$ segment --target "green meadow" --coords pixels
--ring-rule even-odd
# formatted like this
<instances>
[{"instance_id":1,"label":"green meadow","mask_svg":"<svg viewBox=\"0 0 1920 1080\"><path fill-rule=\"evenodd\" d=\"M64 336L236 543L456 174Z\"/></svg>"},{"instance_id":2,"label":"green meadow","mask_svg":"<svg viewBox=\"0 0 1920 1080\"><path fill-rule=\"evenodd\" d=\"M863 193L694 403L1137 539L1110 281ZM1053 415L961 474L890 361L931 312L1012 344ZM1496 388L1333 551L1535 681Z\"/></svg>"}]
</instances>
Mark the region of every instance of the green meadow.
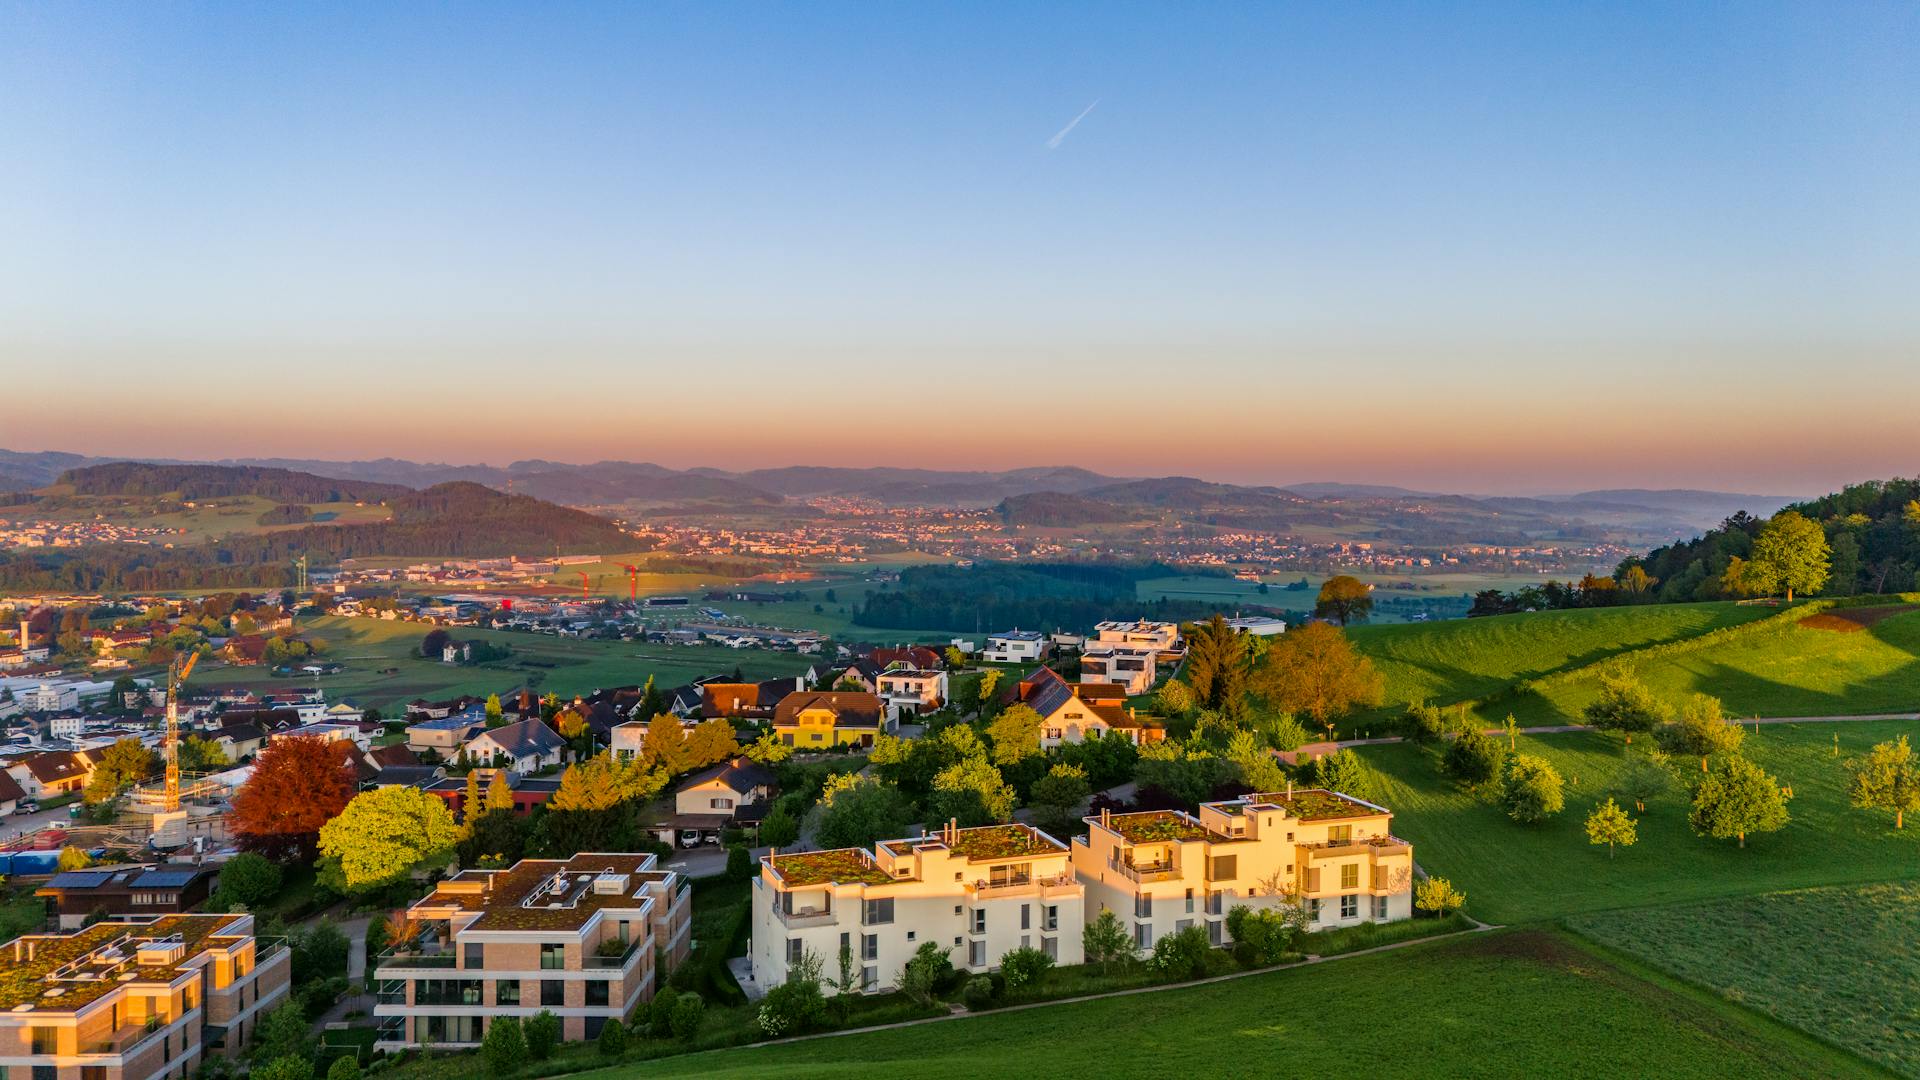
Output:
<instances>
[{"instance_id":1,"label":"green meadow","mask_svg":"<svg viewBox=\"0 0 1920 1080\"><path fill-rule=\"evenodd\" d=\"M1611 794L1631 756L1644 754L1651 740L1641 737L1628 749L1617 735L1583 732L1519 737L1517 750L1549 760L1567 782L1565 811L1543 823L1523 826L1438 773L1436 751L1410 744L1364 747L1359 751L1375 775L1374 796L1395 812L1393 830L1414 843L1417 861L1431 874L1447 877L1467 894L1467 912L1492 923L1520 923L1579 913L1757 893L1827 884L1879 881L1910 876L1920 870L1920 829L1895 830L1891 815L1854 809L1846 803L1843 759L1903 733L1920 740L1920 724L1912 720L1768 725L1749 729L1741 752L1792 788L1791 822L1779 832L1748 837L1746 847L1694 835L1686 822L1690 785L1698 774L1698 759L1672 759L1666 790L1648 801L1644 813L1628 808L1638 822L1639 842L1610 859L1606 848L1588 844L1583 825L1587 813Z\"/></svg>"}]
</instances>

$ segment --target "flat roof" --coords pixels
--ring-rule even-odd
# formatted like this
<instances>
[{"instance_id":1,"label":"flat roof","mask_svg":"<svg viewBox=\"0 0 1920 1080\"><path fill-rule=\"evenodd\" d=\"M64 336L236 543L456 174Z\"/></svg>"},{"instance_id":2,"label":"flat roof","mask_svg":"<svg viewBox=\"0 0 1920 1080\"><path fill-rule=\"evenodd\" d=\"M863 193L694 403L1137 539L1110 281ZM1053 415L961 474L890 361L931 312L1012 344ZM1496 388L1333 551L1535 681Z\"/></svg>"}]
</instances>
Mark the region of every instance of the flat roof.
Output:
<instances>
[{"instance_id":1,"label":"flat roof","mask_svg":"<svg viewBox=\"0 0 1920 1080\"><path fill-rule=\"evenodd\" d=\"M1368 817L1392 814L1386 808L1326 789L1303 789L1288 793L1256 793L1235 801L1247 805L1272 805L1303 821L1324 820L1351 817Z\"/></svg>"},{"instance_id":2,"label":"flat roof","mask_svg":"<svg viewBox=\"0 0 1920 1080\"><path fill-rule=\"evenodd\" d=\"M653 870L657 858L649 853L583 853L566 860L524 860L505 870L465 870L441 883L433 893L415 903L410 910L454 907L480 915L464 929L477 931L580 930L603 908L634 909L651 902L644 894L646 885L675 878L675 872ZM600 891L595 880L628 877L624 886L615 891Z\"/></svg>"},{"instance_id":3,"label":"flat roof","mask_svg":"<svg viewBox=\"0 0 1920 1080\"><path fill-rule=\"evenodd\" d=\"M1195 820L1175 811L1157 810L1113 815L1104 820L1095 816L1084 819L1089 822L1103 825L1133 844L1158 842L1207 840L1222 841L1232 839L1204 827Z\"/></svg>"},{"instance_id":4,"label":"flat roof","mask_svg":"<svg viewBox=\"0 0 1920 1080\"><path fill-rule=\"evenodd\" d=\"M762 858L787 887L796 887L830 884L885 884L896 880L876 866L870 853L862 848L843 848L833 850L766 856Z\"/></svg>"},{"instance_id":5,"label":"flat roof","mask_svg":"<svg viewBox=\"0 0 1920 1080\"><path fill-rule=\"evenodd\" d=\"M65 935L24 935L4 948L5 963L0 965L0 1011L10 1012L25 1006L35 1013L71 1013L104 996L110 989L136 982L171 982L187 964L207 948L217 936L243 941L252 935L224 935L220 933L245 923L251 916L239 914L183 914L165 916L150 923L104 921ZM162 965L138 964L138 951L143 943L177 940L184 948L181 962Z\"/></svg>"}]
</instances>

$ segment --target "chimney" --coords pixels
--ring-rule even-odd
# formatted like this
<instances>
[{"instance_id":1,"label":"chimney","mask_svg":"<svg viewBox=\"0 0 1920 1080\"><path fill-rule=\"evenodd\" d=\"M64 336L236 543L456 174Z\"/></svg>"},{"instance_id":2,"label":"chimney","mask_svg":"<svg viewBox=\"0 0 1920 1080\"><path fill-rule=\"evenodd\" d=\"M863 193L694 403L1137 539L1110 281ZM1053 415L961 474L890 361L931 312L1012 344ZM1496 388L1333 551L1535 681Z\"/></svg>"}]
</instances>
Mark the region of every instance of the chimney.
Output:
<instances>
[{"instance_id":1,"label":"chimney","mask_svg":"<svg viewBox=\"0 0 1920 1080\"><path fill-rule=\"evenodd\" d=\"M1103 807L1101 813L1101 824L1106 827L1110 827L1111 810L1107 807Z\"/></svg>"},{"instance_id":2,"label":"chimney","mask_svg":"<svg viewBox=\"0 0 1920 1080\"><path fill-rule=\"evenodd\" d=\"M1287 786L1287 797L1290 801L1293 796L1293 782L1289 778Z\"/></svg>"}]
</instances>

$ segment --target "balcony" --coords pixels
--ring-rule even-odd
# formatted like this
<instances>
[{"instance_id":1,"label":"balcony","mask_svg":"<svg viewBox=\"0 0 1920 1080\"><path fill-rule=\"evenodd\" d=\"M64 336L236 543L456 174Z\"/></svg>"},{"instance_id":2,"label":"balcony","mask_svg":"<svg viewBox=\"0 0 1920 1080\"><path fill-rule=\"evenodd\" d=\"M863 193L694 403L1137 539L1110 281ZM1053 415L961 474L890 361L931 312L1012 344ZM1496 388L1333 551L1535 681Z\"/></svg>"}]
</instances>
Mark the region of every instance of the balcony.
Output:
<instances>
[{"instance_id":1,"label":"balcony","mask_svg":"<svg viewBox=\"0 0 1920 1080\"><path fill-rule=\"evenodd\" d=\"M442 950L436 945L423 947L396 946L381 953L376 959L375 969L393 968L402 969L451 969L457 967L458 953L451 949Z\"/></svg>"},{"instance_id":2,"label":"balcony","mask_svg":"<svg viewBox=\"0 0 1920 1080\"><path fill-rule=\"evenodd\" d=\"M1020 876L997 880L989 879L976 881L966 886L967 890L981 899L1024 894L1045 895L1049 890L1075 885L1075 879L1069 874L1062 874L1039 876Z\"/></svg>"},{"instance_id":3,"label":"balcony","mask_svg":"<svg viewBox=\"0 0 1920 1080\"><path fill-rule=\"evenodd\" d=\"M1390 836L1380 836L1371 838L1303 844L1299 846L1308 850L1308 859L1313 860L1365 854L1376 859L1411 853L1411 844L1401 838Z\"/></svg>"},{"instance_id":4,"label":"balcony","mask_svg":"<svg viewBox=\"0 0 1920 1080\"><path fill-rule=\"evenodd\" d=\"M156 1019L139 1026L119 1030L106 1037L83 1041L79 1044L77 1052L82 1055L125 1055L135 1052L137 1047L169 1030L169 1023Z\"/></svg>"},{"instance_id":5,"label":"balcony","mask_svg":"<svg viewBox=\"0 0 1920 1080\"><path fill-rule=\"evenodd\" d=\"M831 907L809 908L791 911L776 905L775 911L782 924L792 929L832 925L837 922L837 914Z\"/></svg>"},{"instance_id":6,"label":"balcony","mask_svg":"<svg viewBox=\"0 0 1920 1080\"><path fill-rule=\"evenodd\" d=\"M645 938L636 938L626 943L624 950L614 955L591 954L583 960L583 970L622 970L629 964L644 942Z\"/></svg>"},{"instance_id":7,"label":"balcony","mask_svg":"<svg viewBox=\"0 0 1920 1080\"><path fill-rule=\"evenodd\" d=\"M1177 863L1169 862L1139 865L1117 860L1109 864L1124 876L1137 883L1145 883L1179 879L1182 875Z\"/></svg>"}]
</instances>

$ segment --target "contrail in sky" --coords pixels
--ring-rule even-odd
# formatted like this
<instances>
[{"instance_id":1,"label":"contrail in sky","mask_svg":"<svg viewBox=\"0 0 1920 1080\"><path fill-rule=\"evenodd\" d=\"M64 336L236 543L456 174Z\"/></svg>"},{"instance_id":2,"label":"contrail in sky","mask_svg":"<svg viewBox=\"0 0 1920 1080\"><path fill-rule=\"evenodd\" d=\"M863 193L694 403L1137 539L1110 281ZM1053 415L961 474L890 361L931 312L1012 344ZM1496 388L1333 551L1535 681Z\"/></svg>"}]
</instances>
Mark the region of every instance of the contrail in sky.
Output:
<instances>
[{"instance_id":1,"label":"contrail in sky","mask_svg":"<svg viewBox=\"0 0 1920 1080\"><path fill-rule=\"evenodd\" d=\"M1097 99L1062 129L1048 140L1046 144L1049 150L1057 149L1070 132L1099 104Z\"/></svg>"}]
</instances>

